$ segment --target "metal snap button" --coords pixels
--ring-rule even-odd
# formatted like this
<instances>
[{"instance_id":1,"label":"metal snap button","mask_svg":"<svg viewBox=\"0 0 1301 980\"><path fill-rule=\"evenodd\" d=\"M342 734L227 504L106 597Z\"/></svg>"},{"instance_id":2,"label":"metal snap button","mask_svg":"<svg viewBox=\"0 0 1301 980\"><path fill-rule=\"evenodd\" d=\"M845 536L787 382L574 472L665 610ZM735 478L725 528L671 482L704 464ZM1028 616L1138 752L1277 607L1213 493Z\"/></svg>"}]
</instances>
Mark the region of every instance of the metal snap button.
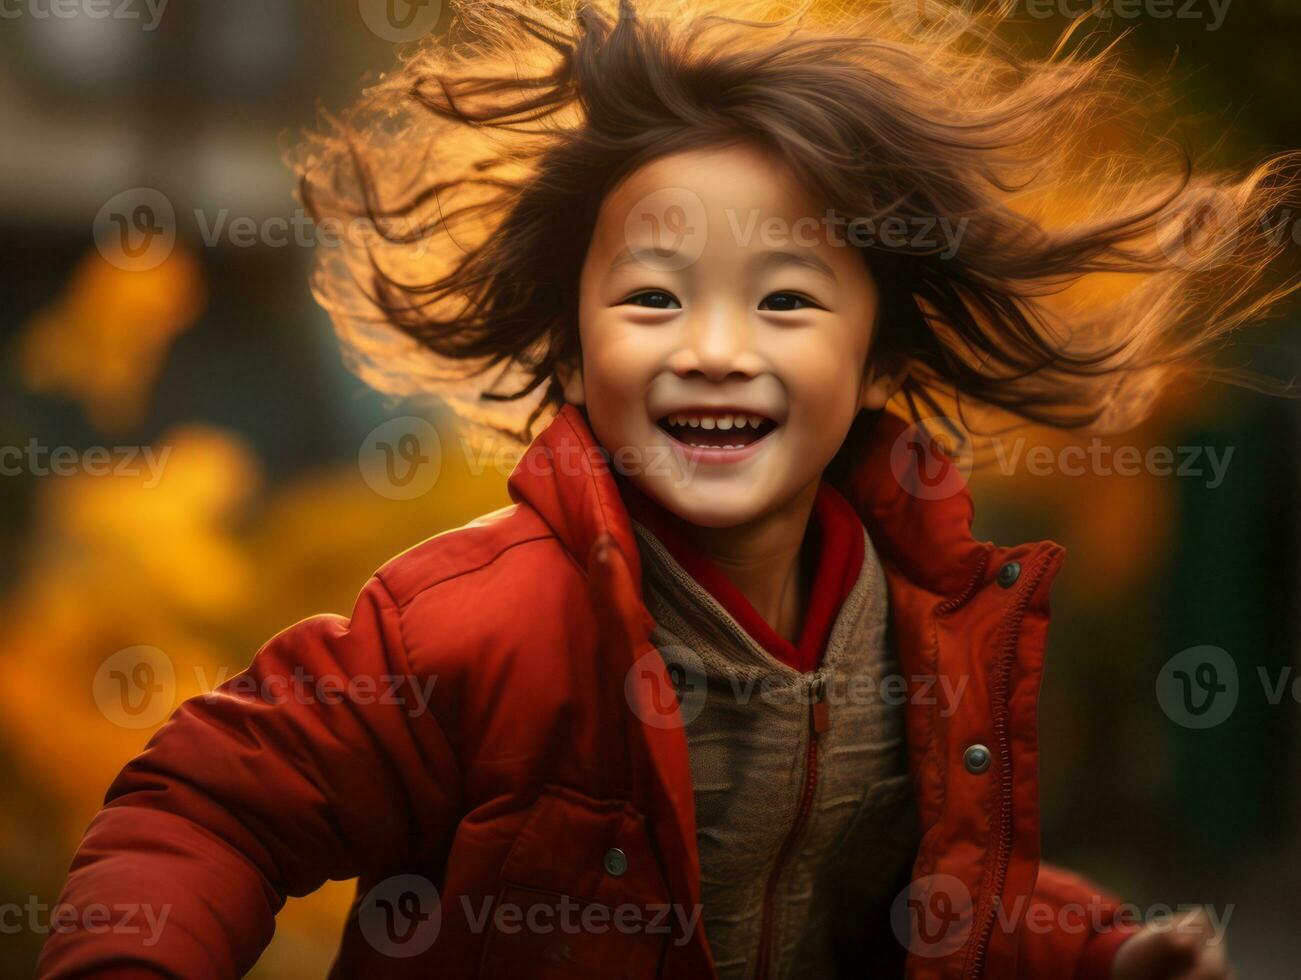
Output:
<instances>
[{"instance_id":1,"label":"metal snap button","mask_svg":"<svg viewBox=\"0 0 1301 980\"><path fill-rule=\"evenodd\" d=\"M997 574L997 581L1000 586L1006 589L1011 587L1019 578L1021 571L1021 564L1017 562L1008 562L1001 567Z\"/></svg>"},{"instance_id":2,"label":"metal snap button","mask_svg":"<svg viewBox=\"0 0 1301 980\"><path fill-rule=\"evenodd\" d=\"M628 869L628 861L625 852L616 847L611 847L604 855L603 864L604 870L613 877L620 877L625 874Z\"/></svg>"},{"instance_id":3,"label":"metal snap button","mask_svg":"<svg viewBox=\"0 0 1301 980\"><path fill-rule=\"evenodd\" d=\"M992 760L991 753L985 745L977 743L970 746L965 750L963 757L964 767L973 774L981 774L988 770Z\"/></svg>"}]
</instances>

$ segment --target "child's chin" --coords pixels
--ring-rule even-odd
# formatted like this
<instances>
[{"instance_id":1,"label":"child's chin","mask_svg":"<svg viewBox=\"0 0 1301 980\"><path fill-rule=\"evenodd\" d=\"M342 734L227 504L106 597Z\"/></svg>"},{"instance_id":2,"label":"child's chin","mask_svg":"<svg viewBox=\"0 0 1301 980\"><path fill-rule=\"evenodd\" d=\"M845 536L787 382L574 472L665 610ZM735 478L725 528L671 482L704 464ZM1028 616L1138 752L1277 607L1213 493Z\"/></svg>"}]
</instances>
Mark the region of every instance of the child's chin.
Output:
<instances>
[{"instance_id":1,"label":"child's chin","mask_svg":"<svg viewBox=\"0 0 1301 980\"><path fill-rule=\"evenodd\" d=\"M655 494L663 506L681 520L698 527L723 528L740 526L764 514L764 501L754 494L730 492L725 488L700 481L697 485L671 486Z\"/></svg>"}]
</instances>

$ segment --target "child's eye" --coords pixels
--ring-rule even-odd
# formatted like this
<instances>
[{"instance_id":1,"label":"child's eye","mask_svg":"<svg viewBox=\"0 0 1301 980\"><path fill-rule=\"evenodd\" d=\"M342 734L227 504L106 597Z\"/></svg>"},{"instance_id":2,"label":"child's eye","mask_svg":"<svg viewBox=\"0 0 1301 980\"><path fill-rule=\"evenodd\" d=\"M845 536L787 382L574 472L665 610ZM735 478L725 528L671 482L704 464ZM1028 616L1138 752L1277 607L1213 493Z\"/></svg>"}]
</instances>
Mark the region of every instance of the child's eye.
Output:
<instances>
[{"instance_id":1,"label":"child's eye","mask_svg":"<svg viewBox=\"0 0 1301 980\"><path fill-rule=\"evenodd\" d=\"M759 304L759 309L764 310L781 312L794 311L807 308L822 308L814 301L797 293L787 292L775 292L765 297Z\"/></svg>"},{"instance_id":2,"label":"child's eye","mask_svg":"<svg viewBox=\"0 0 1301 980\"><path fill-rule=\"evenodd\" d=\"M621 305L634 305L657 309L671 309L680 308L680 304L674 296L662 290L647 290L628 297Z\"/></svg>"}]
</instances>

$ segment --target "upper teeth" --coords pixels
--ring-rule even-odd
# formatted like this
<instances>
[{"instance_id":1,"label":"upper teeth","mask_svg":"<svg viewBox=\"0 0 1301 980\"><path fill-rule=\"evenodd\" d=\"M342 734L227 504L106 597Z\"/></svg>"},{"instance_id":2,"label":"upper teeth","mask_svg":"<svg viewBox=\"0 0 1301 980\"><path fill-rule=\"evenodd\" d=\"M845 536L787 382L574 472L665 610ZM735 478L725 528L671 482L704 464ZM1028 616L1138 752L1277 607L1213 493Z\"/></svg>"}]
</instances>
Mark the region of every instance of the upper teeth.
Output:
<instances>
[{"instance_id":1,"label":"upper teeth","mask_svg":"<svg viewBox=\"0 0 1301 980\"><path fill-rule=\"evenodd\" d=\"M748 426L758 428L765 420L761 415L731 414L706 416L682 413L668 415L668 422L673 425L680 425L709 430L714 429L726 430Z\"/></svg>"}]
</instances>

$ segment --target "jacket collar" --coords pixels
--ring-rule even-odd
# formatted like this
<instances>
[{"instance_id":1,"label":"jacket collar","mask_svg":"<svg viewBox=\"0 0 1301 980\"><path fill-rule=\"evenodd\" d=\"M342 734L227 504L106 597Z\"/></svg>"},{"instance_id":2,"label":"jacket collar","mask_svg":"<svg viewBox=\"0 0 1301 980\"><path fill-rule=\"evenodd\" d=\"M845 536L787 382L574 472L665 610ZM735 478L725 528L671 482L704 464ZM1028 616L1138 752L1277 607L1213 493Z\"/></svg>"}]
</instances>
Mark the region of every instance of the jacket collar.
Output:
<instances>
[{"instance_id":1,"label":"jacket collar","mask_svg":"<svg viewBox=\"0 0 1301 980\"><path fill-rule=\"evenodd\" d=\"M968 587L992 546L974 541L971 530L974 507L960 470L946 458L919 449L918 429L890 413L881 413L869 432L861 455L842 490L862 519L882 560L919 586L944 597L958 595ZM508 487L512 500L529 504L547 523L580 565L585 567L596 540L608 534L623 552L640 595L641 569L632 526L605 453L597 443L580 409L567 404L529 447L509 479Z\"/></svg>"},{"instance_id":2,"label":"jacket collar","mask_svg":"<svg viewBox=\"0 0 1301 980\"><path fill-rule=\"evenodd\" d=\"M581 567L585 567L597 541L607 536L622 550L640 595L641 571L631 520L617 488L607 455L597 442L581 412L572 405L565 405L542 433L531 444L508 479L508 491L513 501L526 503L541 516Z\"/></svg>"}]
</instances>

